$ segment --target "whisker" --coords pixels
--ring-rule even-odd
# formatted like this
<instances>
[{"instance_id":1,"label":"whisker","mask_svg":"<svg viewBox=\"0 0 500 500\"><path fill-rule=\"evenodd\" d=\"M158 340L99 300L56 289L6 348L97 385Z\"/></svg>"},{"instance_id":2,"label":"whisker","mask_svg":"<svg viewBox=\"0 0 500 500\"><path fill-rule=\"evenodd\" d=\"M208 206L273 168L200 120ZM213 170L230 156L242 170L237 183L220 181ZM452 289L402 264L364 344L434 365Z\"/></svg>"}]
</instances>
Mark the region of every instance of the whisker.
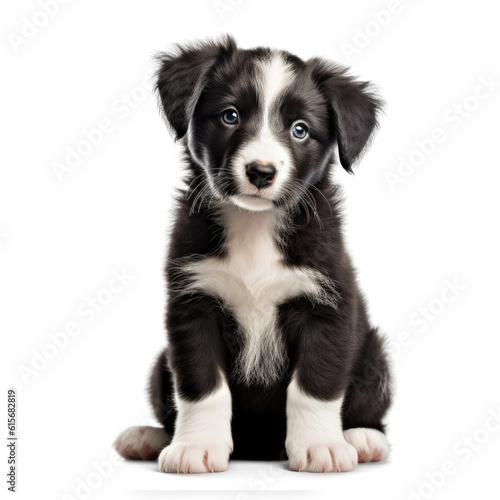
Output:
<instances>
[{"instance_id":1,"label":"whisker","mask_svg":"<svg viewBox=\"0 0 500 500\"><path fill-rule=\"evenodd\" d=\"M203 202L208 194L210 193L210 185L207 184L203 190L199 193L201 194L200 201L198 208L198 213L200 213L203 203Z\"/></svg>"},{"instance_id":2,"label":"whisker","mask_svg":"<svg viewBox=\"0 0 500 500\"><path fill-rule=\"evenodd\" d=\"M333 215L333 211L330 202L327 197L323 194L321 190L320 190L315 186L309 183L310 187L311 187L317 191L325 200L327 203L329 207L330 213L330 215Z\"/></svg>"},{"instance_id":3,"label":"whisker","mask_svg":"<svg viewBox=\"0 0 500 500\"><path fill-rule=\"evenodd\" d=\"M302 195L299 200L298 205L303 206L306 212L307 216L307 224L309 224L311 215L309 209L310 209L312 213L314 218L318 220L318 224L323 231L324 225L318 213L317 208L316 201L309 190L309 189L299 182L295 180L293 182L293 187L297 189Z\"/></svg>"},{"instance_id":4,"label":"whisker","mask_svg":"<svg viewBox=\"0 0 500 500\"><path fill-rule=\"evenodd\" d=\"M189 215L191 216L194 212L196 205L196 204L198 200L202 195L208 184L208 182L205 178L200 184L200 185L196 187L200 187L200 191L195 198L191 206L190 213Z\"/></svg>"},{"instance_id":5,"label":"whisker","mask_svg":"<svg viewBox=\"0 0 500 500\"><path fill-rule=\"evenodd\" d=\"M200 174L193 179L189 185L186 192L186 199L189 200L189 199L199 187L203 185L204 181L205 180L203 180L193 188L191 189L192 184L198 179L201 177L203 177L204 174Z\"/></svg>"}]
</instances>

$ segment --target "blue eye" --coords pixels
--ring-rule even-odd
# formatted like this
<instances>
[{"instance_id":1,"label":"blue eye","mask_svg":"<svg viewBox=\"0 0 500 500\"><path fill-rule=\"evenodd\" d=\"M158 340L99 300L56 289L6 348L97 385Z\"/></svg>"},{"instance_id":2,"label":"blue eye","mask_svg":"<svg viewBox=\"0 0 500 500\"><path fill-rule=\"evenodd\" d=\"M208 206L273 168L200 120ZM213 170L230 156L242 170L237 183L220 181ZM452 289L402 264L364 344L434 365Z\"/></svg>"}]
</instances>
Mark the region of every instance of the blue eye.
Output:
<instances>
[{"instance_id":1,"label":"blue eye","mask_svg":"<svg viewBox=\"0 0 500 500\"><path fill-rule=\"evenodd\" d=\"M293 126L292 131L293 136L298 139L303 139L307 136L308 132L308 127L303 123L298 123Z\"/></svg>"},{"instance_id":2,"label":"blue eye","mask_svg":"<svg viewBox=\"0 0 500 500\"><path fill-rule=\"evenodd\" d=\"M238 113L236 110L232 109L227 109L229 110L224 111L222 115L222 118L225 124L233 125L237 124L239 120Z\"/></svg>"}]
</instances>

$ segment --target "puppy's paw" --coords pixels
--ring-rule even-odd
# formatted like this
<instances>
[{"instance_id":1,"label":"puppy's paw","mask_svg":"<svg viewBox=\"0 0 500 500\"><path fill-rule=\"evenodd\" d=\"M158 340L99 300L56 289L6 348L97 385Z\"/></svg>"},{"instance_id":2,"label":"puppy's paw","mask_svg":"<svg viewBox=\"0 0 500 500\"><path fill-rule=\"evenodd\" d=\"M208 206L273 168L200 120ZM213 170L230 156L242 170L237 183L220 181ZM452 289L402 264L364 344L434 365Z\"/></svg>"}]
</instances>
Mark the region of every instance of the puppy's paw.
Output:
<instances>
[{"instance_id":1,"label":"puppy's paw","mask_svg":"<svg viewBox=\"0 0 500 500\"><path fill-rule=\"evenodd\" d=\"M367 428L355 428L344 431L344 437L357 451L359 462L375 462L383 460L388 456L389 450L389 445L385 434L375 429Z\"/></svg>"},{"instance_id":2,"label":"puppy's paw","mask_svg":"<svg viewBox=\"0 0 500 500\"><path fill-rule=\"evenodd\" d=\"M139 460L155 460L166 445L170 443L171 439L170 435L166 433L164 429L150 426L134 426L126 429L117 437L113 445L119 454L126 459Z\"/></svg>"},{"instance_id":3,"label":"puppy's paw","mask_svg":"<svg viewBox=\"0 0 500 500\"><path fill-rule=\"evenodd\" d=\"M287 451L289 458L289 468L296 471L315 472L347 472L355 469L358 462L356 449L343 439L325 444L315 444L311 445L297 444L287 446Z\"/></svg>"},{"instance_id":4,"label":"puppy's paw","mask_svg":"<svg viewBox=\"0 0 500 500\"><path fill-rule=\"evenodd\" d=\"M162 451L159 457L159 469L161 472L180 473L196 473L219 472L227 470L230 450L227 446L214 443L200 444L202 443L185 443L181 442L177 443L174 442Z\"/></svg>"}]
</instances>

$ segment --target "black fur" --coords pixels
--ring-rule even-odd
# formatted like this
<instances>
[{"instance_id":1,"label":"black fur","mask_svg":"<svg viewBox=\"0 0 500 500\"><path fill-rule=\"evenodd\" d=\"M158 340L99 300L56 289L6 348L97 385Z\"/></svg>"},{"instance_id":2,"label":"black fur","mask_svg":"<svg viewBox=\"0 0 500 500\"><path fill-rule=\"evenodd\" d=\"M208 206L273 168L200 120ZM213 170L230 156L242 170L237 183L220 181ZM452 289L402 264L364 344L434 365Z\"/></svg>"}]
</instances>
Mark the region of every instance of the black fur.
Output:
<instances>
[{"instance_id":1,"label":"black fur","mask_svg":"<svg viewBox=\"0 0 500 500\"><path fill-rule=\"evenodd\" d=\"M275 208L286 214L286 230L275 238L287 266L304 266L324 273L335 285L338 301L337 307L315 303L306 297L297 297L279 305L279 327L287 348L288 364L281 380L266 388L232 379L234 365L242 346L235 319L216 297L201 293L185 295L181 285L186 279L179 264L209 256L225 257L225 230L213 205L213 198L224 201L239 191L231 172L232 160L240 145L254 136L260 125L256 62L270 57L271 51L263 48L240 50L232 38L180 47L175 53L160 55L157 88L166 118L177 139L181 139L188 168L185 191L179 196L166 269L166 276L169 292L167 313L168 349L160 357L153 371L151 383L151 399L158 419L169 433L174 432L176 411L172 404L172 371L181 397L193 401L201 399L220 384L217 370L222 369L230 383L233 400L232 428L234 443L232 458L263 459L284 459L286 388L292 373L296 372L300 387L310 395L323 400L334 399L344 391L343 428L366 427L384 430L383 418L390 404L390 376L381 338L368 320L364 301L358 289L354 272L343 242L338 190L329 177L337 143L341 165L349 172L365 149L377 123L376 117L381 105L366 83L356 81L347 75L345 69L320 59L305 61L286 53L281 53L294 69L295 81L279 98L274 115L273 131L280 142L290 150L296 168L293 179L287 185L283 196L273 201ZM309 125L310 136L307 142L296 143L288 132L296 119L305 119ZM220 113L236 103L242 124L233 128L221 125ZM208 176L213 181L213 196L198 196ZM303 203L306 195L315 203Z\"/></svg>"}]
</instances>

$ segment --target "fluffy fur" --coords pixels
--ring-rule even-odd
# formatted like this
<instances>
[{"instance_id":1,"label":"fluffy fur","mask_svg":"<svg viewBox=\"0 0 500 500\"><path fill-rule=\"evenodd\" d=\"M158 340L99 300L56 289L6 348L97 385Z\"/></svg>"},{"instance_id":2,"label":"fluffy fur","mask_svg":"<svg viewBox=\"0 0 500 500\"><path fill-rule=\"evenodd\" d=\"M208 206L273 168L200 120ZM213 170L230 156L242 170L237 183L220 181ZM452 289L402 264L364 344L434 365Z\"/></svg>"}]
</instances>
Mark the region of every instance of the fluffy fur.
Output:
<instances>
[{"instance_id":1,"label":"fluffy fur","mask_svg":"<svg viewBox=\"0 0 500 500\"><path fill-rule=\"evenodd\" d=\"M126 457L144 458L144 436L155 436L148 448L160 455L160 470L167 472L202 472L226 470L229 458L289 460L290 469L315 472L350 471L361 461L376 461L387 457L388 448L383 419L391 400L389 367L379 334L370 324L343 241L338 190L328 175L338 162L349 173L367 147L376 125L381 103L367 83L354 80L344 68L321 59L302 60L286 52L262 48L241 50L230 36L221 40L180 46L173 52L160 55L157 82L158 97L169 127L183 148L187 170L186 187L179 197L166 268L166 278L169 291L167 313L168 348L159 357L152 374L150 393L153 406L163 431L128 430L118 439L117 449ZM160 453L158 445L169 443Z\"/></svg>"}]
</instances>

